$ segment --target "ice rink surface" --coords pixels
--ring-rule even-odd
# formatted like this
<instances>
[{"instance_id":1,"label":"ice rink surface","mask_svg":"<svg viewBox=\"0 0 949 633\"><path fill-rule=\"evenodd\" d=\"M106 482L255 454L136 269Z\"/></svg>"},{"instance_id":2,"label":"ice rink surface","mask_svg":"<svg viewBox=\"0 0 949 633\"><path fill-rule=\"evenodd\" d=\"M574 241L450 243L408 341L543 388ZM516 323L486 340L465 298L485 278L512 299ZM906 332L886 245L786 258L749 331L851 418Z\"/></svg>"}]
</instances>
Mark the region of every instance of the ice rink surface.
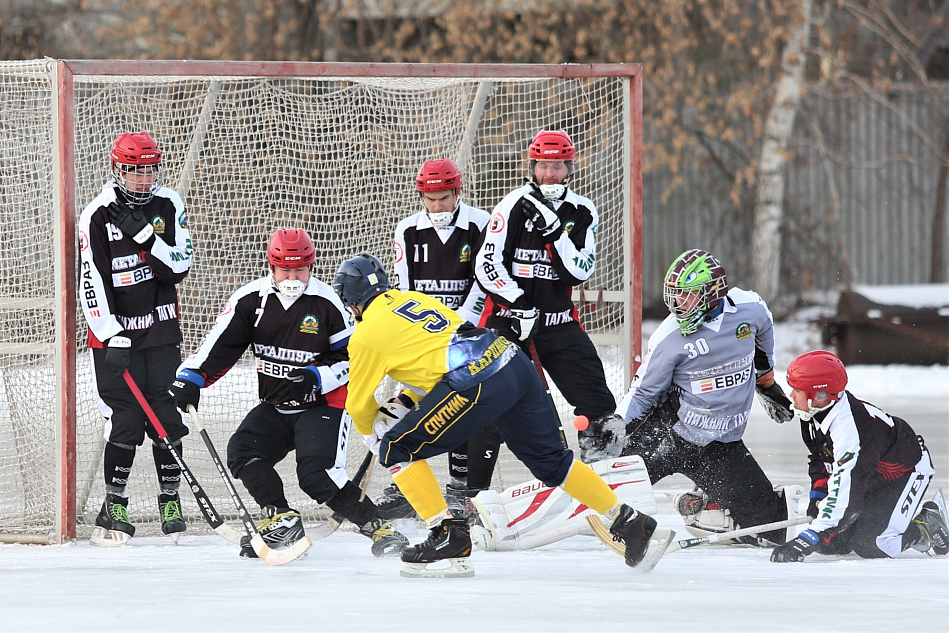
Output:
<instances>
[{"instance_id":1,"label":"ice rink surface","mask_svg":"<svg viewBox=\"0 0 949 633\"><path fill-rule=\"evenodd\" d=\"M637 572L591 537L578 536L540 549L521 552L474 552L474 579L400 579L398 560L372 558L368 539L347 530L348 524L339 532L315 544L306 557L281 568L238 558L237 547L216 536L184 536L176 547L165 537L133 539L125 548L96 548L83 541L60 546L0 545L0 630L40 632L213 632L352 631L386 633L440 631L451 632L656 631L693 633L779 631L884 631L949 632L949 557L931 558L911 550L897 560L864 560L854 557L809 556L804 563L779 565L769 562L770 550L739 546L705 546L668 554L650 574ZM926 496L930 499L938 486L949 494L949 370L945 367L866 367L850 367L851 391L910 423L927 441L938 473ZM805 453L797 422L777 426L756 405L744 440L774 482L807 485ZM658 521L687 538L682 522L662 492L690 489L689 481L677 475L657 484ZM399 522L414 543L425 536L413 523ZM778 357L779 370L791 359Z\"/></svg>"}]
</instances>

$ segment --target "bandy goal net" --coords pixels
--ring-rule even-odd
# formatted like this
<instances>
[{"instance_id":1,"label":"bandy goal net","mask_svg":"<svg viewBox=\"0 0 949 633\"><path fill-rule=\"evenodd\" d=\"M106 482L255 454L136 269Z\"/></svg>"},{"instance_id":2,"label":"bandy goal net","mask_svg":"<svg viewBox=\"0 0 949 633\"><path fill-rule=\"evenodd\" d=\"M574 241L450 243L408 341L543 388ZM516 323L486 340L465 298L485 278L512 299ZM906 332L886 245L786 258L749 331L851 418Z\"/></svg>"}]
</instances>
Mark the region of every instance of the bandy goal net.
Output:
<instances>
[{"instance_id":1,"label":"bandy goal net","mask_svg":"<svg viewBox=\"0 0 949 633\"><path fill-rule=\"evenodd\" d=\"M266 243L275 228L306 228L317 246L316 277L330 284L340 261L362 251L376 254L391 271L393 234L397 221L422 209L413 180L425 159L451 157L462 167L465 202L488 211L526 176L528 142L539 129L565 129L579 148L572 188L596 203L600 217L596 274L573 294L585 326L597 345L613 393L620 399L640 354L641 70L638 65L522 65L59 61L0 62L0 217L4 230L0 253L0 541L47 543L88 536L104 496L102 466L104 421L95 404L84 320L77 308L76 217L109 177L109 150L118 133L148 130L163 150L164 181L184 199L195 251L191 275L179 286L184 334L183 356L194 350L233 290L267 272ZM202 420L220 452L256 399L256 378L249 354L225 377L201 394ZM150 450L140 447L131 474L129 515L142 534L158 533L157 482ZM183 456L221 514L234 520L237 514L197 432L184 439ZM313 522L328 512L298 490L292 453L279 467L291 504ZM505 451L500 460L493 486L500 489L532 478L526 469ZM191 533L208 530L185 485L180 495ZM352 475L367 450L357 436L351 443L348 470ZM384 469L376 469L367 494L374 499L390 481ZM562 419L570 429L573 410L554 392ZM434 472L447 481L446 460L434 459ZM238 483L249 508L254 503Z\"/></svg>"}]
</instances>

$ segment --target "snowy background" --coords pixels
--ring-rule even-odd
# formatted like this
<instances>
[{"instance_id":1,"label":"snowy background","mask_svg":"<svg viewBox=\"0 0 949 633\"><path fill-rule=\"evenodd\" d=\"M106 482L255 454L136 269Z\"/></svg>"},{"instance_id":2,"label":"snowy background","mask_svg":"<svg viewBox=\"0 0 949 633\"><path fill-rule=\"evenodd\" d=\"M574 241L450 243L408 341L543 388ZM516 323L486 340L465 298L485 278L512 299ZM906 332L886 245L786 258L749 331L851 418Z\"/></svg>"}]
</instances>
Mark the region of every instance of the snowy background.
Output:
<instances>
[{"instance_id":1,"label":"snowy background","mask_svg":"<svg viewBox=\"0 0 949 633\"><path fill-rule=\"evenodd\" d=\"M949 557L931 558L911 550L897 560L863 560L856 557L810 556L803 564L770 564L770 550L738 546L706 546L668 554L650 575L634 571L592 537L576 537L534 551L474 553L474 579L400 579L398 560L372 558L367 539L344 529L314 545L306 557L282 568L237 557L237 547L216 536L184 536L176 547L166 538L135 538L125 548L95 548L82 541L61 546L0 545L0 631L66 632L139 631L370 631L384 633L428 631L648 631L709 633L721 631L949 631ZM849 390L906 420L925 437L938 474L925 497L929 499L939 486L949 493L949 369L943 366L852 366ZM756 405L744 440L775 484L807 484L805 452L797 424L776 425ZM805 313L776 327L778 378L785 385L783 370L796 355L822 346L811 314ZM664 493L692 487L686 479L676 475L656 485L659 522L687 535ZM413 523L399 522L414 542L425 536Z\"/></svg>"}]
</instances>

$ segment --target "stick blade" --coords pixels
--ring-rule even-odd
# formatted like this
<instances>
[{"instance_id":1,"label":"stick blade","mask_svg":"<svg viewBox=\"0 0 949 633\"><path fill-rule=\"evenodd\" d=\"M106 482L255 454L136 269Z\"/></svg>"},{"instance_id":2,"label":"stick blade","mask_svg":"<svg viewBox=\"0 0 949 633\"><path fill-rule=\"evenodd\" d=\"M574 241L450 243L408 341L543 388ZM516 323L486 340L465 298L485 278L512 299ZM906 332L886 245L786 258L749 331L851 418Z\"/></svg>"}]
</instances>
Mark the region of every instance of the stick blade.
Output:
<instances>
[{"instance_id":1,"label":"stick blade","mask_svg":"<svg viewBox=\"0 0 949 633\"><path fill-rule=\"evenodd\" d=\"M306 536L287 547L276 549L270 548L263 540L259 534L254 534L251 539L251 544L255 552L261 560L271 565L277 566L289 563L301 557L312 545L310 538Z\"/></svg>"},{"instance_id":2,"label":"stick blade","mask_svg":"<svg viewBox=\"0 0 949 633\"><path fill-rule=\"evenodd\" d=\"M241 537L243 536L243 532L239 531L224 523L213 528L215 533L232 543L240 546Z\"/></svg>"}]
</instances>

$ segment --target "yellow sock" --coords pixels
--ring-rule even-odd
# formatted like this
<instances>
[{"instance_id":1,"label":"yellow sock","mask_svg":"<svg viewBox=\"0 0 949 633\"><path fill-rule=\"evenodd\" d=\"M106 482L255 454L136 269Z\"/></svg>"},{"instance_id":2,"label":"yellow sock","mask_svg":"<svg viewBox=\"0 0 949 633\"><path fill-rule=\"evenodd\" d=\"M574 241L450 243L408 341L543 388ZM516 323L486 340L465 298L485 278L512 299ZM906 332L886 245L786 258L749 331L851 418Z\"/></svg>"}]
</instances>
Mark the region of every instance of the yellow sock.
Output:
<instances>
[{"instance_id":1,"label":"yellow sock","mask_svg":"<svg viewBox=\"0 0 949 633\"><path fill-rule=\"evenodd\" d=\"M589 466L575 459L565 480L560 487L569 495L600 514L605 514L619 503L617 495L601 477Z\"/></svg>"},{"instance_id":2,"label":"yellow sock","mask_svg":"<svg viewBox=\"0 0 949 633\"><path fill-rule=\"evenodd\" d=\"M428 524L434 518L444 518L448 516L447 505L437 480L427 461L421 460L411 464L393 476L393 480L423 521Z\"/></svg>"}]
</instances>

